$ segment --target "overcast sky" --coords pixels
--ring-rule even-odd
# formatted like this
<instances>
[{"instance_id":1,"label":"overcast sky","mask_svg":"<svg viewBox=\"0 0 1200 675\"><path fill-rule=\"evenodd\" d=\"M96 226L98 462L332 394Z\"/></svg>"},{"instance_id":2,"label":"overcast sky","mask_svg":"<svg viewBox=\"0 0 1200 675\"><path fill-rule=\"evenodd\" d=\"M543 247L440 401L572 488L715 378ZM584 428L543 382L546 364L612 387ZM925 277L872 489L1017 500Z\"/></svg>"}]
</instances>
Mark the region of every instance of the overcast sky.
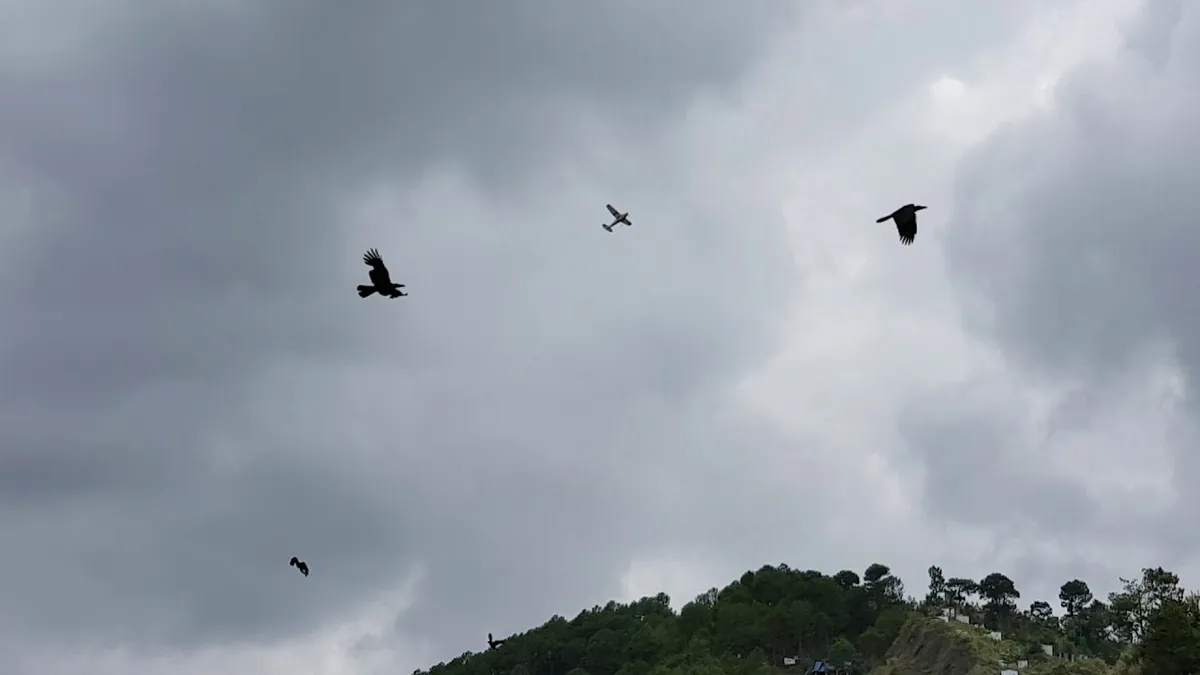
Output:
<instances>
[{"instance_id":1,"label":"overcast sky","mask_svg":"<svg viewBox=\"0 0 1200 675\"><path fill-rule=\"evenodd\" d=\"M583 607L667 590L678 603L766 562L831 571L887 563L921 596L930 563L957 577L1009 572L1027 600L1055 598L1061 582L1080 576L1101 596L1143 566L1165 565L1200 584L1196 384L1200 374L1200 206L1200 8L1177 0L755 0L607 0L603 2L176 2L4 0L0 19L0 671L17 675L381 674L410 672ZM358 299L366 248L376 246L410 297ZM928 205L912 248L877 218L910 201ZM606 201L631 212L632 227L605 233ZM292 554L310 562L308 580L286 566Z\"/></svg>"}]
</instances>

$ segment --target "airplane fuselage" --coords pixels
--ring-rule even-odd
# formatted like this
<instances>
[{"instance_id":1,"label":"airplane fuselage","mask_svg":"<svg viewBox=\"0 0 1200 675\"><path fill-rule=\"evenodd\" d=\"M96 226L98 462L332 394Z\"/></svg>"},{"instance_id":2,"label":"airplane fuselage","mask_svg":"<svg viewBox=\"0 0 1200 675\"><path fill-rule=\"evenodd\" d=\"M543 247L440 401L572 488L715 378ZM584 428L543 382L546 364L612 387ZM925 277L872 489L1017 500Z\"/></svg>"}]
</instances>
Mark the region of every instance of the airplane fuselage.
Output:
<instances>
[{"instance_id":1,"label":"airplane fuselage","mask_svg":"<svg viewBox=\"0 0 1200 675\"><path fill-rule=\"evenodd\" d=\"M631 223L628 219L628 213L617 215L611 224L601 224L605 229L611 232L614 227L623 222L626 226L631 226Z\"/></svg>"}]
</instances>

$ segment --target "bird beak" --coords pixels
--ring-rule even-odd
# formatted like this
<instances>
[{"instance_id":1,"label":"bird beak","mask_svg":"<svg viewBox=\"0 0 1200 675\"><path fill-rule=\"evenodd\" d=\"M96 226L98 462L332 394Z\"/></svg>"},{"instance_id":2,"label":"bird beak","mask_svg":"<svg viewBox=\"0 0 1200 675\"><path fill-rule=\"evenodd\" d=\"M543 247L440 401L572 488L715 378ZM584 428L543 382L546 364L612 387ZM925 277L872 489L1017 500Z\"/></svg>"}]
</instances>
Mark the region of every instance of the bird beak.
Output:
<instances>
[{"instance_id":1,"label":"bird beak","mask_svg":"<svg viewBox=\"0 0 1200 675\"><path fill-rule=\"evenodd\" d=\"M928 207L924 206L919 205L915 207L915 210L923 210L927 208Z\"/></svg>"}]
</instances>

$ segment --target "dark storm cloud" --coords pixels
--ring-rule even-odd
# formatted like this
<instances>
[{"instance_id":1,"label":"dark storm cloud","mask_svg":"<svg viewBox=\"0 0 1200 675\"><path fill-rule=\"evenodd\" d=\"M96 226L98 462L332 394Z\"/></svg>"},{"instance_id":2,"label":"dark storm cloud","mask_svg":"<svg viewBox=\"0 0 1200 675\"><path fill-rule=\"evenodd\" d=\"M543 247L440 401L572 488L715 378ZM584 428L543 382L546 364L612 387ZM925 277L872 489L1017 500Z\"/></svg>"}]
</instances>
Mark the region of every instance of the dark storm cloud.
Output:
<instances>
[{"instance_id":1,"label":"dark storm cloud","mask_svg":"<svg viewBox=\"0 0 1200 675\"><path fill-rule=\"evenodd\" d=\"M1019 386L1072 391L1037 434L1035 407L1017 396L976 405L950 394L915 406L904 433L927 467L926 501L934 512L949 518L1041 529L1070 541L1140 541L1145 550L1178 550L1179 527L1193 531L1191 489L1199 468L1186 452L1175 456L1173 480L1183 498L1173 515L1111 512L1119 495L1089 496L1084 488L1094 475L1093 463L1110 452L1130 463L1135 456L1151 457L1161 443L1187 448L1185 428L1156 436L1155 427L1176 424L1168 396L1149 392L1148 373L1174 359L1182 369L1193 398L1200 374L1200 281L1195 262L1200 253L1200 230L1195 225L1194 189L1200 176L1200 100L1192 94L1200 83L1200 11L1174 0L1149 2L1128 29L1126 42L1114 61L1086 65L1057 85L1052 107L1002 128L965 160L960 169L946 247L949 268L963 300L969 327L1000 348ZM1061 433L1093 432L1091 447L1076 456L1077 474L1066 478L1040 466ZM1141 433L1133 439L1108 439L1116 419L1140 425Z\"/></svg>"},{"instance_id":2,"label":"dark storm cloud","mask_svg":"<svg viewBox=\"0 0 1200 675\"><path fill-rule=\"evenodd\" d=\"M646 535L635 526L655 499L632 463L673 449L656 424L670 423L689 399L757 353L783 293L771 291L788 263L778 223L728 230L742 204L689 206L663 216L684 220L668 234L709 238L691 249L655 237L615 282L596 259L570 259L580 240L541 226L514 243L460 222L395 222L410 248L376 242L400 279L425 295L367 308L352 292L365 275L359 243L346 244L345 202L372 181L410 187L432 167L455 166L478 185L535 209L526 183L539 167L586 146L573 116L600 117L623 149L653 143L698 92L731 87L794 10L788 1L756 5L754 11L725 3L376 3L370 10L299 1L285 6L114 8L103 17L65 16L79 41L57 50L11 47L0 71L0 174L29 205L4 224L0 401L5 441L0 457L0 529L7 569L0 591L16 620L12 634L34 638L52 626L59 641L83 634L151 643L260 640L311 627L424 561L431 571L413 622L440 646L520 612L525 624L612 582L613 566ZM586 391L586 377L607 378L599 394L556 392L564 374ZM574 269L593 291L562 291L559 274ZM716 262L728 277L715 289L694 281ZM309 560L314 576L304 581L285 565L293 553ZM595 295L603 282L625 291L626 307ZM657 185L625 190L629 201L653 202ZM671 174L677 168L649 158L638 175ZM586 327L555 334L546 317ZM493 212L456 213L486 223Z\"/></svg>"}]
</instances>

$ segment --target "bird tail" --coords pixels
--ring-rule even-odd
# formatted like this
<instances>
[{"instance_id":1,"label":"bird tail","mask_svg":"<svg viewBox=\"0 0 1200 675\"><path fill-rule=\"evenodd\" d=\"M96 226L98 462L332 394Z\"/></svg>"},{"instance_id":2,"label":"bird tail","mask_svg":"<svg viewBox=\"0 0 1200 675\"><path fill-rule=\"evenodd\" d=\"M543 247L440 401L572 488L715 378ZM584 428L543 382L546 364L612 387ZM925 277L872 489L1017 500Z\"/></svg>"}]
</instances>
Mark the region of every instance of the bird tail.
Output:
<instances>
[{"instance_id":1,"label":"bird tail","mask_svg":"<svg viewBox=\"0 0 1200 675\"><path fill-rule=\"evenodd\" d=\"M361 298L365 298L373 294L377 290L372 286L360 285L356 287L358 293Z\"/></svg>"},{"instance_id":2,"label":"bird tail","mask_svg":"<svg viewBox=\"0 0 1200 675\"><path fill-rule=\"evenodd\" d=\"M893 216L890 215L879 218L876 222L879 223L883 223L890 219Z\"/></svg>"}]
</instances>

